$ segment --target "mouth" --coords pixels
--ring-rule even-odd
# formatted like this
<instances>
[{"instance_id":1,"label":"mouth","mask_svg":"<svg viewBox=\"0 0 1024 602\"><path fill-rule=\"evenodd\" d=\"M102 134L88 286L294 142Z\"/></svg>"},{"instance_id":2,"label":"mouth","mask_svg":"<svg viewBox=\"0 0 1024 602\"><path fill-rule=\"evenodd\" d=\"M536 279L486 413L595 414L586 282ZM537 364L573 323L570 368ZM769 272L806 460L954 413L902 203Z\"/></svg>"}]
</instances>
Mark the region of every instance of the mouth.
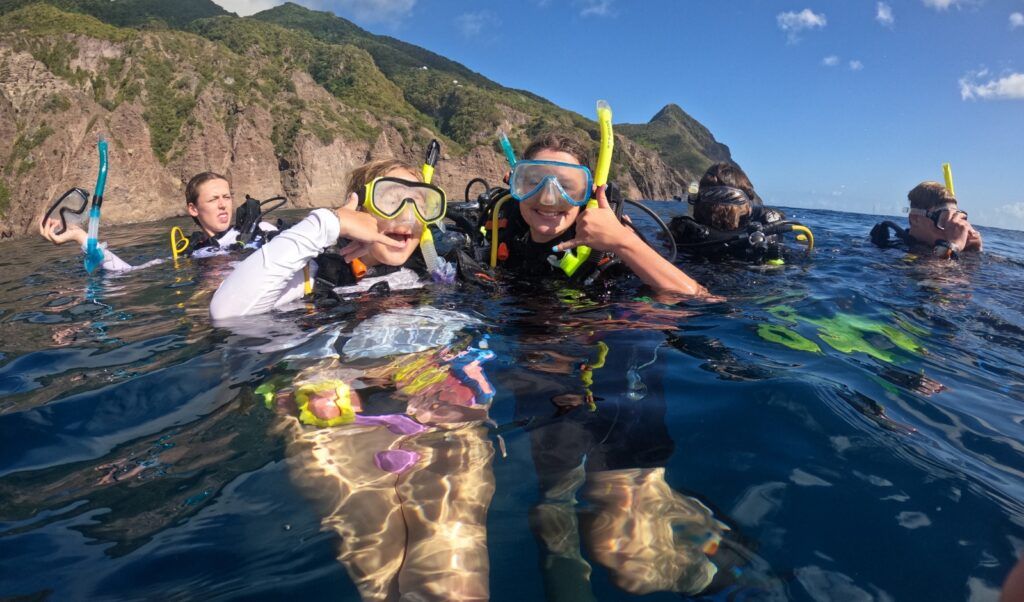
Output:
<instances>
[{"instance_id":1,"label":"mouth","mask_svg":"<svg viewBox=\"0 0 1024 602\"><path fill-rule=\"evenodd\" d=\"M413 233L409 230L396 230L394 231L390 231L383 233L388 237L396 241L406 244L414 238Z\"/></svg>"},{"instance_id":2,"label":"mouth","mask_svg":"<svg viewBox=\"0 0 1024 602\"><path fill-rule=\"evenodd\" d=\"M218 213L217 217L221 222L225 222L229 220L230 217L228 213L224 212L222 213Z\"/></svg>"},{"instance_id":3,"label":"mouth","mask_svg":"<svg viewBox=\"0 0 1024 602\"><path fill-rule=\"evenodd\" d=\"M537 207L533 207L533 212L542 217L546 219L559 219L567 215L568 211L562 211L554 209L550 209Z\"/></svg>"}]
</instances>

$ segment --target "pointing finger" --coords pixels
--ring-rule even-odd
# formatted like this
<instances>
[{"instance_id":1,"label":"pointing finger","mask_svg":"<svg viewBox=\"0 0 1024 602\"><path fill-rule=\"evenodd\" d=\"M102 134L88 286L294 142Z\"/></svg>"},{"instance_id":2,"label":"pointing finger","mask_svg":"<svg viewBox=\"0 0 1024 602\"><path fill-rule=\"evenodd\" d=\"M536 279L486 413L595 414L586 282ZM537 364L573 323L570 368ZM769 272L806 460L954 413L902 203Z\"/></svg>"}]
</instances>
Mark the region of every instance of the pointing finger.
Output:
<instances>
[{"instance_id":1,"label":"pointing finger","mask_svg":"<svg viewBox=\"0 0 1024 602\"><path fill-rule=\"evenodd\" d=\"M565 251L579 246L583 243L575 239L558 244L552 248L555 251Z\"/></svg>"}]
</instances>

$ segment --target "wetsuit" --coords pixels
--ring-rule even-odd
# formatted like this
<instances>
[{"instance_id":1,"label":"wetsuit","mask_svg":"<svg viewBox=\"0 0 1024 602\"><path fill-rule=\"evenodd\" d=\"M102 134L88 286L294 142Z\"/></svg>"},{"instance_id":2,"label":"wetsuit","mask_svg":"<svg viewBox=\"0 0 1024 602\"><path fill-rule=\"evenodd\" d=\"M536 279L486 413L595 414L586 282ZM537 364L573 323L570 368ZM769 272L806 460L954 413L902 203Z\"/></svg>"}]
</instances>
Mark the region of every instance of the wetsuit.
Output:
<instances>
[{"instance_id":1,"label":"wetsuit","mask_svg":"<svg viewBox=\"0 0 1024 602\"><path fill-rule=\"evenodd\" d=\"M700 223L688 216L679 216L672 219L669 225L670 230L680 252L696 256L715 258L731 257L757 262L782 258L781 234L775 233L762 236L748 236L751 232L785 220L784 212L759 205L754 205L745 225L735 230L720 230Z\"/></svg>"},{"instance_id":2,"label":"wetsuit","mask_svg":"<svg viewBox=\"0 0 1024 602\"><path fill-rule=\"evenodd\" d=\"M587 285L597 282L609 282L627 277L632 272L611 254L594 251L591 256L572 276L568 276L558 265L558 260L562 257L562 253L552 252L552 247L574 239L576 235L575 224L559 236L547 242L541 243L534 242L531 238L529 227L522 217L517 203L508 202L503 209L504 225L499 233L499 244L503 250L499 251L499 259L504 256L499 265L515 274L518 280L568 281L573 283ZM484 253L489 253L489 243L481 249Z\"/></svg>"}]
</instances>

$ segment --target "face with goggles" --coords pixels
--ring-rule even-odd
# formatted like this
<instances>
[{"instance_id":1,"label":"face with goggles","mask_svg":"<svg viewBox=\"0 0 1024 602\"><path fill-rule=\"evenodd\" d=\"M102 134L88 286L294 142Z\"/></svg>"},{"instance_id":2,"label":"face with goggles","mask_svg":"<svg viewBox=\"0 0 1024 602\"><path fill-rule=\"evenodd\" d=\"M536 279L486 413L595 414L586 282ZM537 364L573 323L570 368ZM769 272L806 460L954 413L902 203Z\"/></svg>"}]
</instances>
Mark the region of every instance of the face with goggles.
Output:
<instances>
[{"instance_id":1,"label":"face with goggles","mask_svg":"<svg viewBox=\"0 0 1024 602\"><path fill-rule=\"evenodd\" d=\"M593 181L589 170L572 155L563 151L542 149L528 159L517 162L510 175L509 182L511 194L520 204L520 213L530 228L532 241L543 243L558 237L570 228L593 193Z\"/></svg>"},{"instance_id":2,"label":"face with goggles","mask_svg":"<svg viewBox=\"0 0 1024 602\"><path fill-rule=\"evenodd\" d=\"M421 182L417 174L401 168L390 171L366 184L360 199L361 208L376 218L378 231L395 241L402 243L401 247L389 247L381 243L372 243L362 261L368 265L378 264L403 265L416 250L424 227L438 222L445 216L446 200L444 192L437 187Z\"/></svg>"},{"instance_id":3,"label":"face with goggles","mask_svg":"<svg viewBox=\"0 0 1024 602\"><path fill-rule=\"evenodd\" d=\"M926 209L913 208L909 209L910 235L914 238L926 244L933 245L940 241L950 244L958 250L981 250L981 236L968 221L966 212L959 209L956 203L945 203Z\"/></svg>"}]
</instances>

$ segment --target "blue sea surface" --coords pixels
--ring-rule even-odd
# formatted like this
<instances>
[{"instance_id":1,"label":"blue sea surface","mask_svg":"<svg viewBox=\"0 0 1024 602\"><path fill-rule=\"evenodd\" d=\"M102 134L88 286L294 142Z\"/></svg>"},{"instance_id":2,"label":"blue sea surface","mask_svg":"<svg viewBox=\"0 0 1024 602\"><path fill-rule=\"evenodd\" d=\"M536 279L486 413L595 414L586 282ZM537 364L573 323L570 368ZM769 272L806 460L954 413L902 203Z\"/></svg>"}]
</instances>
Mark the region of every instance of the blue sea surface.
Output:
<instances>
[{"instance_id":1,"label":"blue sea surface","mask_svg":"<svg viewBox=\"0 0 1024 602\"><path fill-rule=\"evenodd\" d=\"M663 303L638 291L594 295L567 288L486 293L447 287L365 298L325 310L307 308L214 326L207 315L210 297L237 257L167 262L135 273L87 277L78 252L34 239L0 243L0 598L71 600L275 600L287 597L360 600L360 588L391 570L401 584L445 583L440 599L488 591L493 600L823 600L994 600L1024 544L1024 233L981 227L986 250L953 263L872 246L866 234L879 217L815 210L787 209L815 232L813 254L793 243L786 266L772 268L680 258L676 263L725 301ZM285 391L319 370L325 379L359 379L367 414L408 415L445 427L378 441L384 426L303 428L261 384ZM392 358L336 359L339 349L402 339L401 326L386 320L414 307L466 315L465 324L446 319L445 349ZM133 264L169 254L165 241L172 222L102 228L111 248ZM388 481L381 445L428 462ZM476 353L493 398L462 359ZM685 210L679 203L651 203L666 219ZM359 324L393 324L389 330L360 338ZM353 560L352 546L376 551L373 561ZM640 228L656 241L654 223L637 216ZM476 401L431 396L460 390Z\"/></svg>"}]
</instances>

